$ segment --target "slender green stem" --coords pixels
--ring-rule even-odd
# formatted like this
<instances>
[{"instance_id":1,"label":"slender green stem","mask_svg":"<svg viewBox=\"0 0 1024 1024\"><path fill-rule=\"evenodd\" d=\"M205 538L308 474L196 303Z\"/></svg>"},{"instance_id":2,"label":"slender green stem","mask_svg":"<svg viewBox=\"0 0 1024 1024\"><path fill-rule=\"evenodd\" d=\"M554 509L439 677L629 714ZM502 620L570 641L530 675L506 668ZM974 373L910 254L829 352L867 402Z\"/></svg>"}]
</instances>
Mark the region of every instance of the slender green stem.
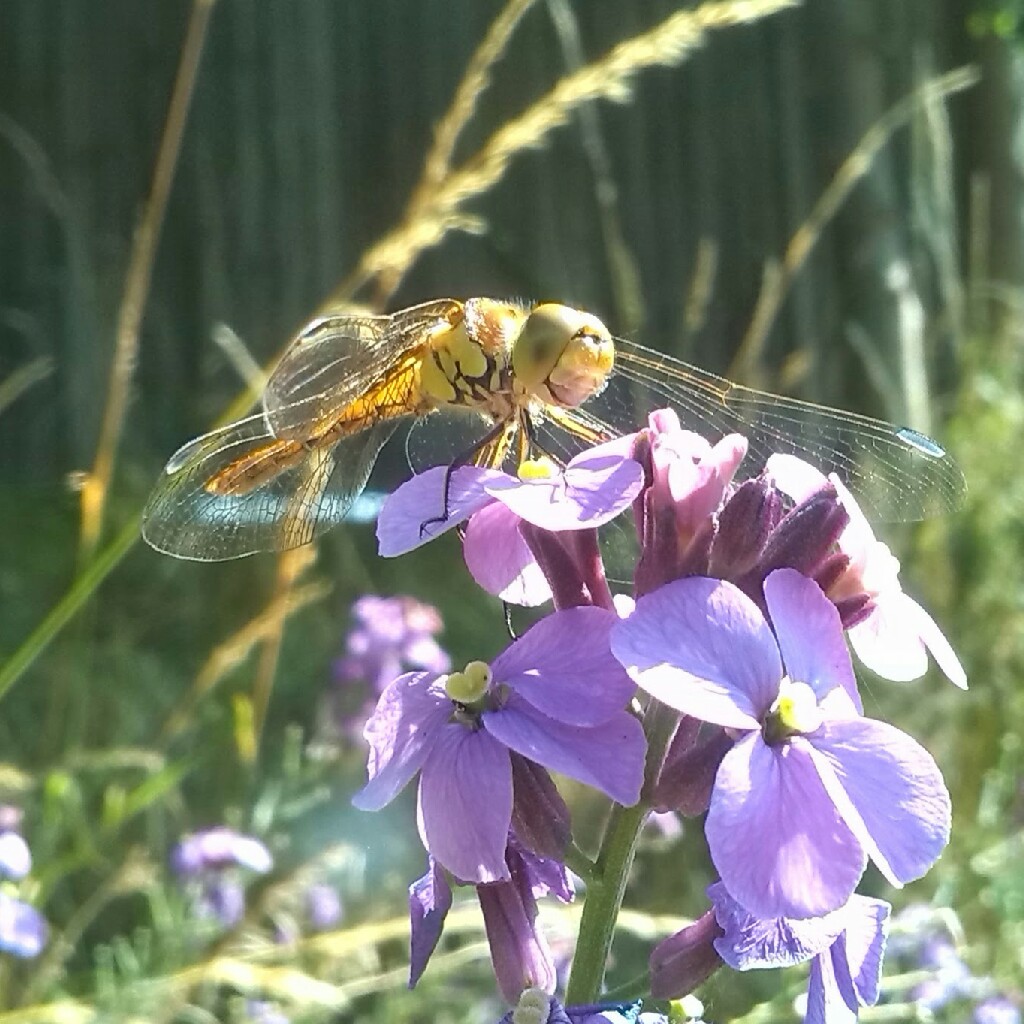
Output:
<instances>
[{"instance_id":1,"label":"slender green stem","mask_svg":"<svg viewBox=\"0 0 1024 1024\"><path fill-rule=\"evenodd\" d=\"M0 699L6 692L30 666L50 642L73 617L93 594L102 582L134 545L139 537L139 520L131 519L113 540L82 572L57 604L0 669Z\"/></svg>"},{"instance_id":2,"label":"slender green stem","mask_svg":"<svg viewBox=\"0 0 1024 1024\"><path fill-rule=\"evenodd\" d=\"M659 772L678 721L678 714L671 709L652 701L645 722L648 744L645 776L644 797L633 807L614 806L600 849L581 917L575 954L566 993L567 1006L595 1002L601 995L605 969L640 832L650 808L649 791Z\"/></svg>"},{"instance_id":3,"label":"slender green stem","mask_svg":"<svg viewBox=\"0 0 1024 1024\"><path fill-rule=\"evenodd\" d=\"M564 863L589 886L594 876L595 863L574 842L570 843L564 854Z\"/></svg>"}]
</instances>

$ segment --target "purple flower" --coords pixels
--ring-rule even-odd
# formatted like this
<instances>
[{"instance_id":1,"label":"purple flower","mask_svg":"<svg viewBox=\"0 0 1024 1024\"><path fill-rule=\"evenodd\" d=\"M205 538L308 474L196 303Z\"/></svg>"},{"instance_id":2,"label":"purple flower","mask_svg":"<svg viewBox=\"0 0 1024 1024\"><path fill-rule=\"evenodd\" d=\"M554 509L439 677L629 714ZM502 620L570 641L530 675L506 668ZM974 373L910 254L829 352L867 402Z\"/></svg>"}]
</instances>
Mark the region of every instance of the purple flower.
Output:
<instances>
[{"instance_id":1,"label":"purple flower","mask_svg":"<svg viewBox=\"0 0 1024 1024\"><path fill-rule=\"evenodd\" d=\"M1019 1006L1007 997L999 995L986 998L975 1007L973 1017L973 1024L1021 1024L1021 1011Z\"/></svg>"},{"instance_id":2,"label":"purple flower","mask_svg":"<svg viewBox=\"0 0 1024 1024\"><path fill-rule=\"evenodd\" d=\"M727 964L737 970L784 967L812 960L805 1020L809 1024L856 1020L860 1007L874 1005L878 998L887 925L891 907L885 902L855 895L841 908L821 917L799 920L780 918L765 920L754 917L732 898L723 883L712 884L708 890L722 934L714 940L715 949Z\"/></svg>"},{"instance_id":3,"label":"purple flower","mask_svg":"<svg viewBox=\"0 0 1024 1024\"><path fill-rule=\"evenodd\" d=\"M214 873L202 881L196 904L196 909L200 916L215 919L228 928L235 927L245 916L245 889L236 878Z\"/></svg>"},{"instance_id":4,"label":"purple flower","mask_svg":"<svg viewBox=\"0 0 1024 1024\"><path fill-rule=\"evenodd\" d=\"M408 596L381 597L374 595L364 595L353 604L352 613L356 623L346 638L346 653L335 665L335 676L340 681L367 681L378 693L402 672L416 669L444 672L450 668L450 659L434 638L444 628L441 616L435 608Z\"/></svg>"},{"instance_id":5,"label":"purple flower","mask_svg":"<svg viewBox=\"0 0 1024 1024\"><path fill-rule=\"evenodd\" d=\"M172 869L182 877L196 877L208 872L218 872L230 867L242 867L261 874L269 872L273 865L272 857L266 846L259 840L223 826L217 826L185 836L173 849L170 858Z\"/></svg>"},{"instance_id":6,"label":"purple flower","mask_svg":"<svg viewBox=\"0 0 1024 1024\"><path fill-rule=\"evenodd\" d=\"M505 852L509 877L505 880L477 885L476 890L484 920L493 965L500 989L509 1002L515 1002L525 987L534 986L549 994L554 990L557 978L555 963L544 937L537 924L537 899L549 894L568 904L575 895L567 869L560 862L532 854L511 837ZM411 926L410 989L418 982L439 940L452 900L451 888L444 872L433 857L428 857L428 872L408 888Z\"/></svg>"},{"instance_id":7,"label":"purple flower","mask_svg":"<svg viewBox=\"0 0 1024 1024\"><path fill-rule=\"evenodd\" d=\"M378 519L379 554L388 558L408 552L469 519L464 541L464 555L471 574L483 589L512 603L536 605L548 600L552 594L519 528L521 521L554 532L593 529L609 522L627 508L644 485L641 466L626 457L622 438L578 454L562 471L547 461L525 463L518 476L476 466L436 467L412 478L389 497Z\"/></svg>"},{"instance_id":8,"label":"purple flower","mask_svg":"<svg viewBox=\"0 0 1024 1024\"><path fill-rule=\"evenodd\" d=\"M7 806L0 806L0 878L22 879L30 872L32 865L31 853L25 840L17 831L21 821L21 813L19 809Z\"/></svg>"},{"instance_id":9,"label":"purple flower","mask_svg":"<svg viewBox=\"0 0 1024 1024\"><path fill-rule=\"evenodd\" d=\"M306 890L305 897L307 916L310 926L317 931L324 931L335 927L341 920L343 913L342 903L337 889L333 886L326 883L315 883Z\"/></svg>"},{"instance_id":10,"label":"purple flower","mask_svg":"<svg viewBox=\"0 0 1024 1024\"><path fill-rule=\"evenodd\" d=\"M775 455L769 459L767 469L779 488L799 502L831 482L850 521L838 539L838 549L849 559L846 571L827 588L828 596L838 602L858 594L866 594L870 600L865 613L849 630L850 643L862 662L882 677L895 681L906 681L919 678L927 672L929 651L945 675L957 686L966 689L966 674L950 644L930 615L902 590L898 577L900 564L885 544L877 540L869 523L850 492L834 473L828 479L812 466L793 456Z\"/></svg>"},{"instance_id":11,"label":"purple flower","mask_svg":"<svg viewBox=\"0 0 1024 1024\"><path fill-rule=\"evenodd\" d=\"M504 853L513 812L514 787L511 752L597 788L624 806L638 801L644 766L645 741L640 723L624 709L633 692L632 683L609 652L609 633L617 620L614 613L592 606L555 612L539 622L488 665L474 661L465 672L445 676L416 672L401 676L385 690L364 732L370 745L367 784L352 802L366 811L386 806L419 771L419 827L426 849L459 880L482 883L510 878Z\"/></svg>"},{"instance_id":12,"label":"purple flower","mask_svg":"<svg viewBox=\"0 0 1024 1024\"><path fill-rule=\"evenodd\" d=\"M716 772L705 829L711 856L729 893L757 918L816 918L846 904L869 857L895 886L921 876L937 858L949 838L950 801L934 759L915 741L886 723L863 718L838 613L816 584L791 569L773 571L763 586L771 627L754 603L729 582L703 578L679 579L640 599L632 616L614 627L611 648L639 686L677 711L730 729L737 739Z\"/></svg>"},{"instance_id":13,"label":"purple flower","mask_svg":"<svg viewBox=\"0 0 1024 1024\"><path fill-rule=\"evenodd\" d=\"M0 891L0 952L5 952L21 958L31 958L37 956L45 946L48 936L48 926L41 914L31 906Z\"/></svg>"},{"instance_id":14,"label":"purple flower","mask_svg":"<svg viewBox=\"0 0 1024 1024\"><path fill-rule=\"evenodd\" d=\"M275 1003L263 1000L254 1000L250 999L245 1002L245 1010L248 1020L255 1024L290 1024L290 1020Z\"/></svg>"}]
</instances>

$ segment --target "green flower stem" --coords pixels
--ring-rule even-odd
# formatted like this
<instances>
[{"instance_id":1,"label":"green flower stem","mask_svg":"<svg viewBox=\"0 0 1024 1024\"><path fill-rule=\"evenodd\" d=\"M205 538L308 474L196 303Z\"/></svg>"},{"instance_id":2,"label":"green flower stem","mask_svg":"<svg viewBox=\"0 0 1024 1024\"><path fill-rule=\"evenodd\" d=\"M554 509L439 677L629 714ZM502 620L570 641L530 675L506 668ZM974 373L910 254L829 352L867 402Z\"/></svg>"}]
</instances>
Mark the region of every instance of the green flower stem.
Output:
<instances>
[{"instance_id":1,"label":"green flower stem","mask_svg":"<svg viewBox=\"0 0 1024 1024\"><path fill-rule=\"evenodd\" d=\"M678 713L652 700L644 723L648 741L644 793L642 799L632 807L614 805L595 865L581 917L575 954L566 993L566 1005L576 1005L596 1002L601 996L605 969L640 832L650 808L649 790L660 769L678 721Z\"/></svg>"}]
</instances>

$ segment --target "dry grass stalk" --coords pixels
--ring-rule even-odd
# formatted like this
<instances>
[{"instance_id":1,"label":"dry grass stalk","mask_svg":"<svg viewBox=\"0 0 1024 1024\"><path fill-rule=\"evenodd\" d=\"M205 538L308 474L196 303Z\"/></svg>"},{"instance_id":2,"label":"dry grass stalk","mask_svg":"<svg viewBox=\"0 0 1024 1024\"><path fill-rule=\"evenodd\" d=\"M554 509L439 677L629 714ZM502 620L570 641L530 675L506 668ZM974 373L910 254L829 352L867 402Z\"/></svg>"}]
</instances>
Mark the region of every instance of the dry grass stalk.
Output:
<instances>
[{"instance_id":1,"label":"dry grass stalk","mask_svg":"<svg viewBox=\"0 0 1024 1024\"><path fill-rule=\"evenodd\" d=\"M155 165L152 187L134 236L119 315L107 397L94 464L81 489L81 552L83 564L91 560L101 535L105 507L126 412L130 385L136 361L142 316L150 285L158 240L180 151L182 138L214 0L194 0Z\"/></svg>"},{"instance_id":2,"label":"dry grass stalk","mask_svg":"<svg viewBox=\"0 0 1024 1024\"><path fill-rule=\"evenodd\" d=\"M293 582L315 556L315 548L307 547L295 551L291 560L282 560L287 570L288 585L277 589L267 606L256 616L213 649L200 669L189 692L165 723L161 735L164 743L169 742L186 727L195 708L216 686L229 673L246 659L255 647L269 644L278 645L283 624L301 609L323 598L331 590L328 583L317 581L295 588Z\"/></svg>"},{"instance_id":3,"label":"dry grass stalk","mask_svg":"<svg viewBox=\"0 0 1024 1024\"><path fill-rule=\"evenodd\" d=\"M335 291L332 301L346 301L361 284L384 275L390 280L399 281L416 258L426 249L438 244L447 233L464 222L463 204L493 187L501 178L512 157L525 150L539 146L552 131L566 124L576 108L601 98L623 103L630 98L630 80L642 70L654 66L674 66L705 43L709 31L758 20L798 4L800 0L722 0L675 13L650 30L617 45L606 56L560 79L548 93L519 116L501 126L476 155L437 183L425 204L408 208L403 222L364 254L354 272Z\"/></svg>"},{"instance_id":4,"label":"dry grass stalk","mask_svg":"<svg viewBox=\"0 0 1024 1024\"><path fill-rule=\"evenodd\" d=\"M790 287L828 223L832 220L858 182L869 172L875 159L896 131L905 125L921 109L974 85L978 80L978 73L973 67L964 67L926 81L911 93L901 99L870 126L854 149L843 162L805 220L792 236L781 262L765 273L761 292L749 326L729 372L734 379L745 380L764 343Z\"/></svg>"}]
</instances>

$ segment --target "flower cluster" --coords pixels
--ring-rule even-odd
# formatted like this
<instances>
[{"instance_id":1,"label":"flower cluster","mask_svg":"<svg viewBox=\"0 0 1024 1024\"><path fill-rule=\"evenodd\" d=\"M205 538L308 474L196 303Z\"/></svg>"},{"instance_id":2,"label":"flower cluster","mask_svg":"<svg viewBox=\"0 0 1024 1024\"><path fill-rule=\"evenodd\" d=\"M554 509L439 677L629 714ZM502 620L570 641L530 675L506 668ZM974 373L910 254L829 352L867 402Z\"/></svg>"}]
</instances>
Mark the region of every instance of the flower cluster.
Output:
<instances>
[{"instance_id":1,"label":"flower cluster","mask_svg":"<svg viewBox=\"0 0 1024 1024\"><path fill-rule=\"evenodd\" d=\"M20 899L0 885L0 953L7 953L22 958L36 957L45 947L48 936L48 927L44 918L34 907ZM33 865L30 850L19 830L22 816L19 808L0 804L0 883L5 879L18 883L28 875Z\"/></svg>"},{"instance_id":2,"label":"flower cluster","mask_svg":"<svg viewBox=\"0 0 1024 1024\"><path fill-rule=\"evenodd\" d=\"M925 874L949 838L951 804L938 768L926 750L891 724L864 716L848 645L875 673L894 680L917 678L927 669L928 652L954 684L966 686L964 671L932 619L899 587L897 561L878 540L842 482L788 456L775 456L754 478L740 479L747 440L731 435L714 444L681 428L674 412L661 411L642 432L586 451L561 470L546 461L526 464L517 476L479 467L437 468L414 478L387 500L377 523L381 554L398 555L458 527L468 569L481 587L507 602L555 607L503 651L454 673L436 665L400 675L385 687L366 727L369 780L354 802L365 810L379 809L418 776L418 824L430 860L427 874L410 888L413 984L439 939L455 883L476 887L501 992L514 1005L524 990L553 995L557 974L535 919L537 897L573 898L566 859L593 890L614 889L609 912L616 913L630 858L621 857L613 879L603 850L595 866L572 847L570 815L549 774L555 772L603 792L638 829L653 811L706 816L705 836L718 879L708 890L709 909L698 921L654 948L650 963L650 991L658 999L681 998L723 965L742 970L810 962L807 1020L846 1021L877 1000L890 906L855 893L869 860L896 888ZM614 596L604 570L597 529L631 508L639 544L631 595ZM572 1014L549 1000L536 1020L578 1020Z\"/></svg>"},{"instance_id":3,"label":"flower cluster","mask_svg":"<svg viewBox=\"0 0 1024 1024\"><path fill-rule=\"evenodd\" d=\"M450 658L436 640L443 626L440 614L431 606L406 595L387 597L370 594L359 598L352 606L353 624L344 640L344 653L334 663L333 686L327 694L320 714L321 726L319 731L326 742L342 737L359 737L380 693L402 672L417 669L443 673L450 669Z\"/></svg>"},{"instance_id":4,"label":"flower cluster","mask_svg":"<svg viewBox=\"0 0 1024 1024\"><path fill-rule=\"evenodd\" d=\"M232 927L241 921L245 913L245 891L244 878L246 874L264 875L273 868L273 857L262 841L224 826L216 826L187 835L173 847L170 856L170 864L173 871L193 892L198 913L202 916L216 921L225 927Z\"/></svg>"}]
</instances>

